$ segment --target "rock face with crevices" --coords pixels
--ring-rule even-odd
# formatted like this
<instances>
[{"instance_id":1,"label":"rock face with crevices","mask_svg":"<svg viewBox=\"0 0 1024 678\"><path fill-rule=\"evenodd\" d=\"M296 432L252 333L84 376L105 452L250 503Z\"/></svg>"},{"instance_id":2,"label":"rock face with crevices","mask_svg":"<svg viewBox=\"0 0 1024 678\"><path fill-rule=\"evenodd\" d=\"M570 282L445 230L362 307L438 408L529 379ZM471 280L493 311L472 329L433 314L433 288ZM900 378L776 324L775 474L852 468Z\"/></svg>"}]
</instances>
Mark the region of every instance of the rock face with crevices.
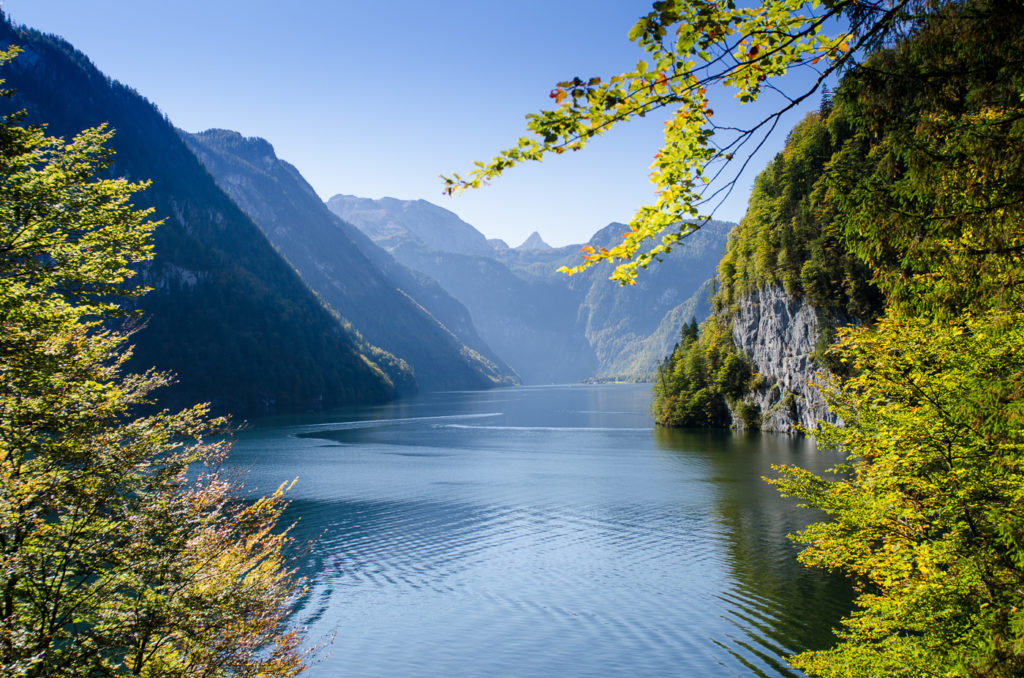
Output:
<instances>
[{"instance_id":1,"label":"rock face with crevices","mask_svg":"<svg viewBox=\"0 0 1024 678\"><path fill-rule=\"evenodd\" d=\"M744 398L749 402L757 403L762 413L761 430L788 433L817 428L818 421L837 423L837 418L829 410L820 392L813 384L822 382L828 374L814 362L813 355L820 331L819 311L801 299L790 296L779 286L767 285L746 294L739 301L733 320L732 333L735 344L750 360L756 372L762 376L760 385ZM834 318L836 325L851 325L851 318L841 316ZM734 416L734 426L742 427L742 422Z\"/></svg>"}]
</instances>

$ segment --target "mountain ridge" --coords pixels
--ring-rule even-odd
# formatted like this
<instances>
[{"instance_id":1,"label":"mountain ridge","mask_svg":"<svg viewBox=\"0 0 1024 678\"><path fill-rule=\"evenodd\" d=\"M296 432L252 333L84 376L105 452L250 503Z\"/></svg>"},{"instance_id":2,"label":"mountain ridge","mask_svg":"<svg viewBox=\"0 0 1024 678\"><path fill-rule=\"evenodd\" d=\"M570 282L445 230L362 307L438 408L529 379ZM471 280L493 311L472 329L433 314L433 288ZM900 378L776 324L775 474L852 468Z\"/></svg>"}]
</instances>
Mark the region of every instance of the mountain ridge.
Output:
<instances>
[{"instance_id":1,"label":"mountain ridge","mask_svg":"<svg viewBox=\"0 0 1024 678\"><path fill-rule=\"evenodd\" d=\"M249 213L278 250L321 297L359 330L364 337L411 365L418 385L425 390L477 389L515 382L514 375L476 334L466 311L453 299L442 299L443 291L407 271L354 227L332 214L295 167L277 157L270 142L221 128L192 134L180 133L223 189ZM449 328L429 311L429 306L445 307L442 312L453 325Z\"/></svg>"},{"instance_id":2,"label":"mountain ridge","mask_svg":"<svg viewBox=\"0 0 1024 678\"><path fill-rule=\"evenodd\" d=\"M0 19L0 45L16 44L24 51L0 73L15 95L0 103L4 113L25 109L28 123L46 124L48 134L70 138L82 129L106 123L116 132L110 145L116 152L109 174L135 181L152 180L151 188L135 197L137 207L154 207L155 218L165 220L155 233L156 258L141 269L144 281L155 289L138 302L146 324L132 337L136 348L129 369L144 370L152 366L177 373L177 384L156 393L160 406L176 408L210 400L215 410L246 416L387 401L395 395L395 384L380 367L384 363L396 377L403 372L400 362L368 344L320 302L278 254L255 224L224 194L155 106L130 88L102 74L87 57L63 39L12 24Z\"/></svg>"},{"instance_id":3,"label":"mountain ridge","mask_svg":"<svg viewBox=\"0 0 1024 678\"><path fill-rule=\"evenodd\" d=\"M502 241L488 240L474 228L471 241L488 243L488 250L482 253L440 235L453 229L428 233L432 224L412 222L408 211L393 209L397 203L337 194L326 202L332 211L347 218L402 263L433 277L468 308L481 335L522 377L525 383L549 383L601 377L637 377L650 375L674 345L680 326L693 315L699 320L709 313L708 289L731 224L713 222L689 236L657 267L652 267L636 287L623 288L607 278L607 271L595 268L569 278L555 269L578 263L580 245L538 248L509 247ZM627 226L614 222L596 231L587 244L610 247ZM451 212L438 207L435 213L468 225ZM379 227L382 221L392 225L386 232ZM439 249L426 246L427 241L438 243ZM364 221L366 214L373 214L372 221Z\"/></svg>"}]
</instances>

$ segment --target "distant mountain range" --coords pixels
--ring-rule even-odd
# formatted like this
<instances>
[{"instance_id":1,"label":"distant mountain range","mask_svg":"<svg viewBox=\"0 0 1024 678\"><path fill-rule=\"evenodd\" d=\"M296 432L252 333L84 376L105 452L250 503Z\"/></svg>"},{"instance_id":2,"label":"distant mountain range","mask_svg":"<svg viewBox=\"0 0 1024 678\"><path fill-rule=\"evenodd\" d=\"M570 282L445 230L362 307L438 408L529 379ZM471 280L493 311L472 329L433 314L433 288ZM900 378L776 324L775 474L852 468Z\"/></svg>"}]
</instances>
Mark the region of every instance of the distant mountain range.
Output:
<instances>
[{"instance_id":1,"label":"distant mountain range","mask_svg":"<svg viewBox=\"0 0 1024 678\"><path fill-rule=\"evenodd\" d=\"M198 134L181 135L229 196L252 217L275 246L308 283L332 308L355 326L366 339L410 364L420 390L480 389L519 381L514 374L478 335L465 308L434 281L403 266L356 228L333 215L295 168L278 158L269 142L224 130L211 130Z\"/></svg>"},{"instance_id":2,"label":"distant mountain range","mask_svg":"<svg viewBox=\"0 0 1024 678\"><path fill-rule=\"evenodd\" d=\"M609 268L596 267L571 278L555 271L560 266L578 263L581 245L552 248L535 232L521 245L512 249L502 240L490 240L450 211L425 201L375 200L337 194L326 203L336 215L352 223L406 266L432 277L469 309L480 335L528 383L570 382L593 377L635 378L650 374L673 348L682 324L695 316L699 321L708 315L710 287L731 223L712 222L687 238L657 266L645 272L636 286L624 288L608 279ZM587 244L604 248L618 242L625 225L611 224L597 232Z\"/></svg>"},{"instance_id":3,"label":"distant mountain range","mask_svg":"<svg viewBox=\"0 0 1024 678\"><path fill-rule=\"evenodd\" d=\"M138 207L152 206L163 223L155 237L156 259L139 271L153 291L138 303L146 326L134 336L133 370L154 366L177 373L178 383L160 395L160 405L173 408L210 400L216 410L245 416L379 402L421 391L483 388L508 384L569 382L594 377L639 377L649 373L671 351L683 322L706 317L709 286L730 225L713 223L691 236L635 287L621 288L607 279L608 269L595 269L568 279L554 269L578 262L579 246L552 248L535 232L517 247L487 237L451 212L429 202L336 195L325 205L295 167L278 158L269 142L222 129L193 134L177 131L155 106L128 87L107 78L65 40L13 25L0 19L0 44L19 44L25 51L0 74L17 94L0 103L0 113L26 109L29 122L47 124L49 133L69 138L82 129L105 123L115 130L113 176L153 181L150 189L136 197ZM611 224L595 234L588 243L599 248L617 242L623 225Z\"/></svg>"}]
</instances>

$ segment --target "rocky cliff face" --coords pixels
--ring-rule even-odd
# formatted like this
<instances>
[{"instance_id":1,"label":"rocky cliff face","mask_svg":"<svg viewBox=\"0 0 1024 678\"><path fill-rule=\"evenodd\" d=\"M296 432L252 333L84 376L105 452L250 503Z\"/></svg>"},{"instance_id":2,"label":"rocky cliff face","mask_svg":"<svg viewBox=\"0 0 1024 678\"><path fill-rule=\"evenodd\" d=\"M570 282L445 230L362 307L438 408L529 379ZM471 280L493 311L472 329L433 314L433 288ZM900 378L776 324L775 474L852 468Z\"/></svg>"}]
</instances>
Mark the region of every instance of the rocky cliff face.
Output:
<instances>
[{"instance_id":1,"label":"rocky cliff face","mask_svg":"<svg viewBox=\"0 0 1024 678\"><path fill-rule=\"evenodd\" d=\"M763 377L762 384L744 399L759 405L762 415L761 431L796 432L798 426L808 430L816 429L818 420L834 423L838 420L828 409L820 391L812 384L821 382L828 376L812 359L820 329L819 311L800 299L789 296L780 286L768 285L739 298L738 310L734 316L732 332L735 345L752 361L755 371ZM836 325L850 324L852 319L845 317L832 318ZM734 425L742 428L742 423L734 416Z\"/></svg>"}]
</instances>

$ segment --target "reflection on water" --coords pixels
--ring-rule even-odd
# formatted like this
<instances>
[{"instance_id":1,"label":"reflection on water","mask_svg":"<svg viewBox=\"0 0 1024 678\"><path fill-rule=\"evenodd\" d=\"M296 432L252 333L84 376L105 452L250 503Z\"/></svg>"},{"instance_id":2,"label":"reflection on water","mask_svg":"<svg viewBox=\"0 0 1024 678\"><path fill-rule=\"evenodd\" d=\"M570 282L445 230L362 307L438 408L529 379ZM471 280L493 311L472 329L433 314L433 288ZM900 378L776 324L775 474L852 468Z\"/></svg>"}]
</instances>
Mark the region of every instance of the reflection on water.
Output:
<instances>
[{"instance_id":1,"label":"reflection on water","mask_svg":"<svg viewBox=\"0 0 1024 678\"><path fill-rule=\"evenodd\" d=\"M296 614L314 639L335 634L330 655L308 673L312 676L698 676L791 676L782 657L790 652L829 644L831 627L850 604L845 583L801 567L785 534L800 529L809 517L759 479L776 463L795 463L819 472L837 460L799 439L653 430L647 387L603 385L437 394L384 407L348 411L329 418L292 418L266 422L242 435L232 454L233 462L250 469L249 482L265 490L298 476L292 509L300 535L318 539L302 567L310 588Z\"/></svg>"},{"instance_id":2,"label":"reflection on water","mask_svg":"<svg viewBox=\"0 0 1024 678\"><path fill-rule=\"evenodd\" d=\"M762 479L778 475L771 467L779 464L798 465L821 474L840 460L835 454L819 453L810 439L781 436L657 429L655 435L657 446L681 457L681 463L689 463L689 456L698 455L709 463L709 478L716 487L713 513L728 544L729 587L720 593L720 599L742 632L731 636L737 647L726 648L742 662L749 651L782 675L799 675L778 658L799 650L826 647L833 641L832 626L850 609L852 598L850 586L842 577L809 571L796 561L798 549L786 536L802 529L816 514L796 508L797 500L781 500L775 489ZM751 662L751 672L762 676L761 666Z\"/></svg>"}]
</instances>

